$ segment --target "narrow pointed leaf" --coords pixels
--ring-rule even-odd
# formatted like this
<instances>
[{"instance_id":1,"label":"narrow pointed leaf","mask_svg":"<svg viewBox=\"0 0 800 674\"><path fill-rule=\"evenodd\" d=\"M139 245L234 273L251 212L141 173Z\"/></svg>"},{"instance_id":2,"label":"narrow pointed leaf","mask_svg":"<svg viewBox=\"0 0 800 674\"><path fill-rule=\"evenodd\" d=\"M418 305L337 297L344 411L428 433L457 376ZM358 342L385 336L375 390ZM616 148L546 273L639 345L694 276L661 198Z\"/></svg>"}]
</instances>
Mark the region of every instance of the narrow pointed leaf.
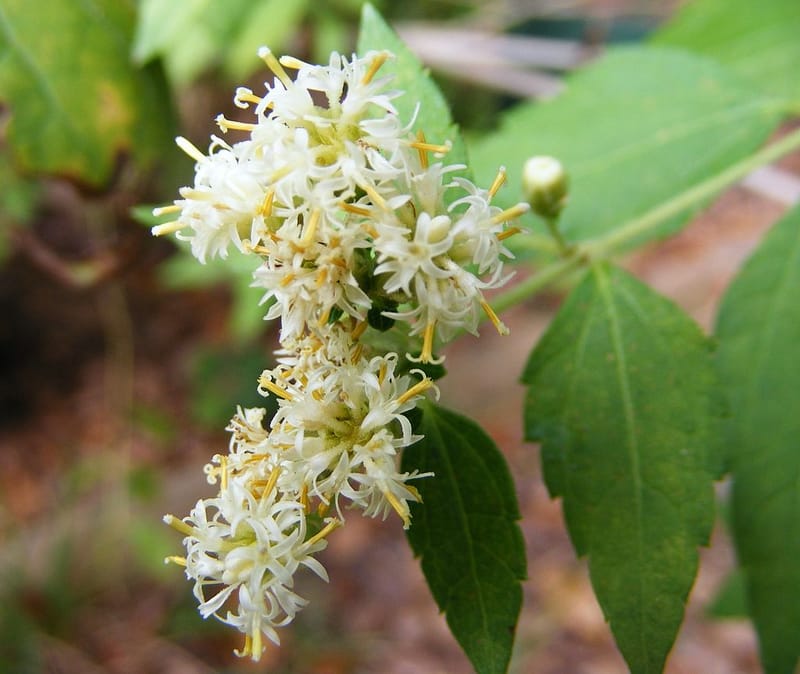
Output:
<instances>
[{"instance_id":1,"label":"narrow pointed leaf","mask_svg":"<svg viewBox=\"0 0 800 674\"><path fill-rule=\"evenodd\" d=\"M0 101L11 110L7 135L14 162L26 171L54 173L100 186L110 177L118 153L128 151L143 162L154 160L170 141L172 119L163 80L157 69L141 70L133 66L129 55L134 24L134 8L132 3L115 0L96 0L90 4L68 0L49 0L46 10L36 11L31 3L20 0L5 0L0 7Z\"/></svg>"},{"instance_id":2,"label":"narrow pointed leaf","mask_svg":"<svg viewBox=\"0 0 800 674\"><path fill-rule=\"evenodd\" d=\"M752 85L710 59L680 50L650 47L627 47L610 50L606 55L568 78L565 92L551 101L521 104L507 113L498 130L469 145L478 183L490 180L498 162L508 167L508 188L497 194L497 203L506 207L521 199L521 169L529 156L549 154L560 159L570 176L570 195L560 223L566 238L578 241L601 236L746 157L764 141L786 112L785 102L758 92ZM692 213L685 213L648 235L650 239L673 231L687 221Z\"/></svg>"},{"instance_id":3,"label":"narrow pointed leaf","mask_svg":"<svg viewBox=\"0 0 800 674\"><path fill-rule=\"evenodd\" d=\"M445 613L449 627L479 674L501 674L506 671L510 658L515 628L522 600L520 581L525 576L526 566L522 536L516 521L520 517L513 484L505 460L489 437L473 421L428 402L423 406L421 417L415 429L425 437L404 451L403 470L436 473L433 477L420 478L416 483L424 502L412 508L413 520L407 535L415 554L421 558L422 569L439 608Z\"/></svg>"},{"instance_id":4,"label":"narrow pointed leaf","mask_svg":"<svg viewBox=\"0 0 800 674\"><path fill-rule=\"evenodd\" d=\"M698 561L697 546L707 543L714 516L712 480L718 464L717 453L710 450L715 384L708 343L697 326L674 305L621 270L597 264L573 292L530 357L523 379L528 388L525 410L526 439L541 442L546 483L552 496L561 496L570 536L579 555L587 555L593 586L618 645L633 674L660 673L682 621L685 601L695 578Z\"/></svg>"},{"instance_id":5,"label":"narrow pointed leaf","mask_svg":"<svg viewBox=\"0 0 800 674\"><path fill-rule=\"evenodd\" d=\"M731 410L726 437L733 477L733 527L739 560L745 576L750 611L758 631L764 668L767 674L793 674L800 658L800 485L800 285L800 209L795 209L774 227L729 288L721 307L717 329L721 378L729 394Z\"/></svg>"},{"instance_id":6,"label":"narrow pointed leaf","mask_svg":"<svg viewBox=\"0 0 800 674\"><path fill-rule=\"evenodd\" d=\"M466 151L457 126L453 122L449 106L443 94L426 69L375 9L372 5L366 3L363 7L357 49L361 57L371 50L392 52L396 57L381 67L378 76L393 75L392 87L404 91L403 95L393 101L403 122L410 123L419 105L419 110L413 129L423 131L428 142L440 144L450 141L454 145L443 160L448 164L466 163ZM494 174L487 178L490 184Z\"/></svg>"}]
</instances>

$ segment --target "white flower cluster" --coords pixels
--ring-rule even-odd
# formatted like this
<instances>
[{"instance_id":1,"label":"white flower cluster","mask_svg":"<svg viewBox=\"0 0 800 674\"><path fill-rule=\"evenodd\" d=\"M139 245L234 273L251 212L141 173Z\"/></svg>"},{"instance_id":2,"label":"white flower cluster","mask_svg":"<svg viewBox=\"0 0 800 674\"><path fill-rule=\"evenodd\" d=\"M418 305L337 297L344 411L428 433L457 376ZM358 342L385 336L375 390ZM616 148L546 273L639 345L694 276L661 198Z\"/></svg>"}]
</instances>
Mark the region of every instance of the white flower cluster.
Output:
<instances>
[{"instance_id":1,"label":"white flower cluster","mask_svg":"<svg viewBox=\"0 0 800 674\"><path fill-rule=\"evenodd\" d=\"M282 321L277 366L259 376L259 392L277 397L278 410L266 428L264 409L239 409L228 428L232 435L228 454L215 456L206 469L210 481L221 487L216 498L202 499L184 520L167 515L166 521L185 535L186 557L169 558L185 566L204 617L213 615L246 634L242 654L260 658L263 635L278 644L276 628L289 623L306 602L292 591L294 572L303 565L325 579L325 570L313 555L325 547L327 535L344 521L343 506L359 509L371 517L396 512L407 528L410 524L409 503L421 500L410 480L424 475L399 471L400 450L418 440L406 415L434 382L419 370L402 373L396 353L374 354L360 337L371 326L385 331L396 321L407 323L410 336L422 336L421 354L408 359L433 363L435 342L448 340L461 330L476 332L482 308L500 331L506 331L482 294L505 283L503 239L519 230L506 224L529 209L525 203L504 211L489 202L504 180L503 170L488 191L452 174L465 167L429 161L446 155L450 144L434 145L410 131L414 120L401 121L392 101L402 93L388 89L391 78L376 76L390 54L373 52L349 60L335 53L327 66L314 66L286 56L278 60L266 47L259 52L275 77L262 97L243 87L236 91L236 106L254 111L255 121L216 120L222 131L246 131L246 138L232 144L213 136L207 156L182 137L177 144L197 161L194 186L183 188L174 204L157 211L178 213L176 221L154 228L155 235L176 231L202 263L212 256L226 257L231 247L262 258L253 278L271 304L265 317Z\"/></svg>"}]
</instances>

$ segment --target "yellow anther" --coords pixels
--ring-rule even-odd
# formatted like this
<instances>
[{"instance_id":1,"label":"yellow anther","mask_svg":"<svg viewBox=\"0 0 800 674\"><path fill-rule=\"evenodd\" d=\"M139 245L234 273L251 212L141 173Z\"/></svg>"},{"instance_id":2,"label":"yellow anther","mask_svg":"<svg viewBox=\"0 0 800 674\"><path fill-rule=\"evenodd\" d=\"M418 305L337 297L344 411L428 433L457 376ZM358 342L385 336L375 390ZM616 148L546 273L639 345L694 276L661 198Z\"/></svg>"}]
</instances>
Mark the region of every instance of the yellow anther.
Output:
<instances>
[{"instance_id":1,"label":"yellow anther","mask_svg":"<svg viewBox=\"0 0 800 674\"><path fill-rule=\"evenodd\" d=\"M263 217L270 217L272 213L273 204L274 202L275 192L274 188L268 189L260 206L259 211Z\"/></svg>"},{"instance_id":2,"label":"yellow anther","mask_svg":"<svg viewBox=\"0 0 800 674\"><path fill-rule=\"evenodd\" d=\"M320 288L324 284L327 279L328 273L328 267L322 267L318 270L315 282L316 288Z\"/></svg>"},{"instance_id":3,"label":"yellow anther","mask_svg":"<svg viewBox=\"0 0 800 674\"><path fill-rule=\"evenodd\" d=\"M295 274L290 272L291 273L286 274L279 284L281 287L285 287L291 283L296 278Z\"/></svg>"},{"instance_id":4,"label":"yellow anther","mask_svg":"<svg viewBox=\"0 0 800 674\"><path fill-rule=\"evenodd\" d=\"M262 494L262 499L266 499L273 490L274 489L281 472L280 466L276 466L271 472L266 485Z\"/></svg>"},{"instance_id":5,"label":"yellow anther","mask_svg":"<svg viewBox=\"0 0 800 674\"><path fill-rule=\"evenodd\" d=\"M430 378L425 377L398 397L395 401L399 404L403 404L412 398L423 393L433 386L433 382Z\"/></svg>"},{"instance_id":6,"label":"yellow anther","mask_svg":"<svg viewBox=\"0 0 800 674\"><path fill-rule=\"evenodd\" d=\"M496 176L491 186L488 191L490 198L494 197L502 185L506 182L507 178L506 171L505 167L500 167Z\"/></svg>"},{"instance_id":7,"label":"yellow anther","mask_svg":"<svg viewBox=\"0 0 800 674\"><path fill-rule=\"evenodd\" d=\"M337 519L333 519L319 532L315 535L310 538L306 543L310 546L314 544L328 536L332 531L341 526L341 522Z\"/></svg>"},{"instance_id":8,"label":"yellow anther","mask_svg":"<svg viewBox=\"0 0 800 674\"><path fill-rule=\"evenodd\" d=\"M387 204L385 200L372 186L367 184L368 185L359 185L366 193L370 198L373 203L380 208L385 210L387 208Z\"/></svg>"},{"instance_id":9,"label":"yellow anther","mask_svg":"<svg viewBox=\"0 0 800 674\"><path fill-rule=\"evenodd\" d=\"M423 336L423 347L420 359L422 363L430 363L433 359L433 348L435 329L435 321L432 321L427 324Z\"/></svg>"},{"instance_id":10,"label":"yellow anther","mask_svg":"<svg viewBox=\"0 0 800 674\"><path fill-rule=\"evenodd\" d=\"M347 212L358 215L367 216L368 218L371 214L371 211L367 208L359 206L345 202L341 202L340 207Z\"/></svg>"},{"instance_id":11,"label":"yellow anther","mask_svg":"<svg viewBox=\"0 0 800 674\"><path fill-rule=\"evenodd\" d=\"M292 81L278 60L268 47L261 47L258 51L258 55L265 63L269 68L287 88L291 87Z\"/></svg>"},{"instance_id":12,"label":"yellow anther","mask_svg":"<svg viewBox=\"0 0 800 674\"><path fill-rule=\"evenodd\" d=\"M368 321L359 321L355 326L351 333L351 336L354 341L358 340L364 333L368 326Z\"/></svg>"},{"instance_id":13,"label":"yellow anther","mask_svg":"<svg viewBox=\"0 0 800 674\"><path fill-rule=\"evenodd\" d=\"M279 63L284 66L291 69L298 70L302 68L311 65L291 55L284 55L279 58Z\"/></svg>"},{"instance_id":14,"label":"yellow anther","mask_svg":"<svg viewBox=\"0 0 800 674\"><path fill-rule=\"evenodd\" d=\"M421 167L423 169L427 169L429 166L427 151L418 145L416 149L417 149ZM417 135L417 139L418 143L424 145L426 141L424 133L422 130L418 130Z\"/></svg>"},{"instance_id":15,"label":"yellow anther","mask_svg":"<svg viewBox=\"0 0 800 674\"><path fill-rule=\"evenodd\" d=\"M486 300L481 300L481 305L482 307L500 335L506 336L510 333L509 329L505 325L499 318Z\"/></svg>"},{"instance_id":16,"label":"yellow anther","mask_svg":"<svg viewBox=\"0 0 800 674\"><path fill-rule=\"evenodd\" d=\"M180 211L182 207L177 204L173 204L161 207L157 207L152 210L152 216L159 217L166 214L173 213Z\"/></svg>"},{"instance_id":17,"label":"yellow anther","mask_svg":"<svg viewBox=\"0 0 800 674\"><path fill-rule=\"evenodd\" d=\"M179 231L187 225L180 221L170 221L172 222L165 223L152 227L151 231L154 236L160 236L173 233Z\"/></svg>"},{"instance_id":18,"label":"yellow anther","mask_svg":"<svg viewBox=\"0 0 800 674\"><path fill-rule=\"evenodd\" d=\"M179 556L169 556L164 559L164 563L167 564L172 563L184 567L186 567L187 562L185 557Z\"/></svg>"},{"instance_id":19,"label":"yellow anther","mask_svg":"<svg viewBox=\"0 0 800 674\"><path fill-rule=\"evenodd\" d=\"M389 57L389 52L381 52L374 57L367 71L360 80L360 85L366 85L372 80L377 72Z\"/></svg>"},{"instance_id":20,"label":"yellow anther","mask_svg":"<svg viewBox=\"0 0 800 674\"><path fill-rule=\"evenodd\" d=\"M452 146L449 142L443 145L424 142L417 140L419 141L413 141L409 143L410 146L418 150L428 152L433 152L437 154L444 154L450 151Z\"/></svg>"},{"instance_id":21,"label":"yellow anther","mask_svg":"<svg viewBox=\"0 0 800 674\"><path fill-rule=\"evenodd\" d=\"M195 530L192 526L170 514L168 514L163 517L163 521L168 525L179 532L187 536L194 536Z\"/></svg>"},{"instance_id":22,"label":"yellow anther","mask_svg":"<svg viewBox=\"0 0 800 674\"><path fill-rule=\"evenodd\" d=\"M385 379L387 372L387 365L385 361L383 361L380 366L378 376L378 380L380 385L382 385Z\"/></svg>"},{"instance_id":23,"label":"yellow anther","mask_svg":"<svg viewBox=\"0 0 800 674\"><path fill-rule=\"evenodd\" d=\"M530 210L529 204L525 203L519 203L498 213L491 218L492 223L497 224L517 218Z\"/></svg>"},{"instance_id":24,"label":"yellow anther","mask_svg":"<svg viewBox=\"0 0 800 674\"><path fill-rule=\"evenodd\" d=\"M283 399L292 400L292 397L290 393L275 383L269 378L262 375L259 377L258 382L260 386L266 389L275 395Z\"/></svg>"},{"instance_id":25,"label":"yellow anther","mask_svg":"<svg viewBox=\"0 0 800 674\"><path fill-rule=\"evenodd\" d=\"M320 502L317 508L317 515L323 518L330 508L330 503Z\"/></svg>"},{"instance_id":26,"label":"yellow anther","mask_svg":"<svg viewBox=\"0 0 800 674\"><path fill-rule=\"evenodd\" d=\"M404 528L409 528L410 524L410 518L408 508L406 504L400 502L394 494L387 490L383 492L385 498L401 518L403 520Z\"/></svg>"},{"instance_id":27,"label":"yellow anther","mask_svg":"<svg viewBox=\"0 0 800 674\"><path fill-rule=\"evenodd\" d=\"M354 349L353 354L351 358L351 363L355 364L360 360L363 352L363 344L358 343ZM366 322L365 322L359 325L366 325Z\"/></svg>"},{"instance_id":28,"label":"yellow anther","mask_svg":"<svg viewBox=\"0 0 800 674\"><path fill-rule=\"evenodd\" d=\"M220 475L220 483L221 491L227 490L228 482L227 456L220 456L220 469L219 467Z\"/></svg>"},{"instance_id":29,"label":"yellow anther","mask_svg":"<svg viewBox=\"0 0 800 674\"><path fill-rule=\"evenodd\" d=\"M299 497L299 501L306 513L309 511L308 486L307 484L303 484Z\"/></svg>"},{"instance_id":30,"label":"yellow anther","mask_svg":"<svg viewBox=\"0 0 800 674\"><path fill-rule=\"evenodd\" d=\"M198 162L202 161L207 157L194 145L189 140L181 136L177 136L175 141L179 148L185 152L188 156Z\"/></svg>"},{"instance_id":31,"label":"yellow anther","mask_svg":"<svg viewBox=\"0 0 800 674\"><path fill-rule=\"evenodd\" d=\"M331 309L327 307L322 313L318 321L318 327L323 328L328 322L330 317Z\"/></svg>"},{"instance_id":32,"label":"yellow anther","mask_svg":"<svg viewBox=\"0 0 800 674\"><path fill-rule=\"evenodd\" d=\"M304 226L304 230L300 242L300 246L304 248L308 247L313 242L321 215L321 208L315 208L311 213L307 223Z\"/></svg>"},{"instance_id":33,"label":"yellow anther","mask_svg":"<svg viewBox=\"0 0 800 674\"><path fill-rule=\"evenodd\" d=\"M261 103L263 99L260 97L253 94L251 89L244 87L238 87L235 93L234 104L238 107L244 109L248 108L250 103L253 103L257 105Z\"/></svg>"},{"instance_id":34,"label":"yellow anther","mask_svg":"<svg viewBox=\"0 0 800 674\"><path fill-rule=\"evenodd\" d=\"M514 235L521 232L523 230L518 227L512 227L505 230L497 235L497 239L501 241Z\"/></svg>"},{"instance_id":35,"label":"yellow anther","mask_svg":"<svg viewBox=\"0 0 800 674\"><path fill-rule=\"evenodd\" d=\"M224 115L220 114L216 118L215 120L220 129L226 134L229 130L252 131L257 127L258 124L242 122L234 120L228 120Z\"/></svg>"}]
</instances>

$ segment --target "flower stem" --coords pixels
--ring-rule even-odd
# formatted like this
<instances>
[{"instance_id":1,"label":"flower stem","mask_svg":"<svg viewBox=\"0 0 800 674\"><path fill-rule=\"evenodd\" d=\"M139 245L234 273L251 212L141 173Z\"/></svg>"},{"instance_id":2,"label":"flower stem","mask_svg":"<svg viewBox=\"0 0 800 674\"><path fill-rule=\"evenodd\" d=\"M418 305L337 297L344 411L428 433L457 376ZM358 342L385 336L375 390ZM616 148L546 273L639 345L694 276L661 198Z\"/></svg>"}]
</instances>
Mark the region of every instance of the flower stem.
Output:
<instances>
[{"instance_id":1,"label":"flower stem","mask_svg":"<svg viewBox=\"0 0 800 674\"><path fill-rule=\"evenodd\" d=\"M569 256L555 261L542 268L539 272L492 299L492 305L498 313L524 301L546 286L591 260L608 258L618 252L633 239L651 231L668 219L705 200L740 180L757 168L768 164L800 147L800 128L721 172L662 203L638 217L628 221L605 235L583 243L574 245Z\"/></svg>"}]
</instances>

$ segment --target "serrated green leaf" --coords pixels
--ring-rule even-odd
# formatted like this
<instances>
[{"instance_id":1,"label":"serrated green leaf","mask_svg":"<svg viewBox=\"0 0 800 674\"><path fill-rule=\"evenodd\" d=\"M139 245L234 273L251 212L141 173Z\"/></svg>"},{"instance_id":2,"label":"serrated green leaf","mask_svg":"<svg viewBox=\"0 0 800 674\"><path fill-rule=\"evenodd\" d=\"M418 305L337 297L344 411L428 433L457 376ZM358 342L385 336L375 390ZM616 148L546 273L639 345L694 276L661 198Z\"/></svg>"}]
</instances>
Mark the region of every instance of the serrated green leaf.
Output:
<instances>
[{"instance_id":1,"label":"serrated green leaf","mask_svg":"<svg viewBox=\"0 0 800 674\"><path fill-rule=\"evenodd\" d=\"M422 505L412 504L413 521L407 535L415 554L421 558L422 569L439 608L445 613L449 627L479 674L500 674L506 671L510 657L516 623L522 600L520 581L526 574L526 564L522 536L516 521L520 518L513 484L505 460L492 441L473 421L431 403L422 405L421 419L415 429L425 437L405 450L402 463L404 471L434 472L435 476L422 478L415 483L423 499Z\"/></svg>"},{"instance_id":2,"label":"serrated green leaf","mask_svg":"<svg viewBox=\"0 0 800 674\"><path fill-rule=\"evenodd\" d=\"M132 67L129 56L134 17L133 4L116 0L96 0L92 3L77 3L70 0L49 0L45 12L22 0L5 0L0 8L0 98L11 110L7 138L16 164L28 171L61 174L99 187L110 177L118 152L129 151L142 162L154 160L169 141L172 117L162 79L156 70L140 70Z\"/></svg>"},{"instance_id":3,"label":"serrated green leaf","mask_svg":"<svg viewBox=\"0 0 800 674\"><path fill-rule=\"evenodd\" d=\"M571 294L529 359L523 378L528 390L525 405L525 431L527 440L542 442L542 459L548 489L553 497L561 496L569 532L578 555L587 555L593 586L620 649L633 674L660 673L683 618L685 600L695 578L698 561L697 546L707 543L714 517L713 477L720 463L711 443L716 389L709 344L697 326L674 305L620 269L597 264Z\"/></svg>"},{"instance_id":4,"label":"serrated green leaf","mask_svg":"<svg viewBox=\"0 0 800 674\"><path fill-rule=\"evenodd\" d=\"M253 6L226 50L224 64L226 71L232 79L241 79L251 74L255 69L263 64L257 57L258 48L265 45L276 51L285 46L289 38L296 30L308 7L309 0L263 0Z\"/></svg>"},{"instance_id":5,"label":"serrated green leaf","mask_svg":"<svg viewBox=\"0 0 800 674\"><path fill-rule=\"evenodd\" d=\"M797 298L800 287L800 208L795 209L775 225L729 288L721 306L717 328L720 374L730 399L731 412L726 435L733 475L733 530L740 564L745 574L750 610L759 634L762 658L766 674L792 674L800 657L800 471L800 305Z\"/></svg>"},{"instance_id":6,"label":"serrated green leaf","mask_svg":"<svg viewBox=\"0 0 800 674\"><path fill-rule=\"evenodd\" d=\"M560 227L570 241L595 238L644 213L748 155L763 142L785 112L784 103L757 93L753 88L713 61L677 50L649 47L618 48L567 79L567 91L549 102L522 104L509 112L498 131L469 146L479 184L489 181L499 162L508 168L509 188L498 193L497 202L506 207L522 199L521 176L523 163L533 155L553 155L561 160L570 176L570 197ZM688 219L689 213L653 231L650 238L671 232Z\"/></svg>"},{"instance_id":7,"label":"serrated green leaf","mask_svg":"<svg viewBox=\"0 0 800 674\"><path fill-rule=\"evenodd\" d=\"M410 122L419 104L419 110L413 129L423 131L428 142L442 144L449 140L454 144L444 160L449 164L466 164L466 148L457 126L453 122L449 106L441 91L417 58L388 25L372 5L366 3L362 10L361 22L356 52L362 57L371 50L389 50L396 57L382 66L379 75L393 75L392 87L404 91L403 95L393 101L401 119L406 123ZM494 177L493 173L488 179L487 188ZM463 174L469 177L470 171Z\"/></svg>"},{"instance_id":8,"label":"serrated green leaf","mask_svg":"<svg viewBox=\"0 0 800 674\"><path fill-rule=\"evenodd\" d=\"M746 77L757 87L771 94L791 100L796 108L800 105L800 80L797 76L797 65L800 60L800 3L795 0L766 0L760 3L749 0L697 0L684 5L668 24L655 34L653 39L656 44L681 47L712 57Z\"/></svg>"}]
</instances>

